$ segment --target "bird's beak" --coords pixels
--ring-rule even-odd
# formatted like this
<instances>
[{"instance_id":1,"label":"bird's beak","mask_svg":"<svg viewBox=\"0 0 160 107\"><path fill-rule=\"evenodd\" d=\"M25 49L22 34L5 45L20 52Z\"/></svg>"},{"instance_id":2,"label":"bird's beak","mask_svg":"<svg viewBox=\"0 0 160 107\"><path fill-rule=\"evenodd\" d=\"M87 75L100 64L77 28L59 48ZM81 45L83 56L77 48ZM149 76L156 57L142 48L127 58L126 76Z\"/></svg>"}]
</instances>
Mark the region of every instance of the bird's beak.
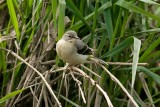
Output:
<instances>
[{"instance_id":1,"label":"bird's beak","mask_svg":"<svg viewBox=\"0 0 160 107\"><path fill-rule=\"evenodd\" d=\"M79 37L75 37L75 39L81 39Z\"/></svg>"}]
</instances>

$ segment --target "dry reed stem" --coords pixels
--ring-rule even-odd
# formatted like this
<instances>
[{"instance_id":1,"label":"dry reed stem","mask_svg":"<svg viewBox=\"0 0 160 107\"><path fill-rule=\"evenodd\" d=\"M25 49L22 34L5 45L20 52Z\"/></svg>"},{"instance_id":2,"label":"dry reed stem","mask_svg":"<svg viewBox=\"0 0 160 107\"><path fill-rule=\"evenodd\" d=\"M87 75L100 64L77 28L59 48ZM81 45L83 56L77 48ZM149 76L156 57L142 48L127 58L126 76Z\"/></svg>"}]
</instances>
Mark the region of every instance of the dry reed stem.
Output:
<instances>
[{"instance_id":1,"label":"dry reed stem","mask_svg":"<svg viewBox=\"0 0 160 107\"><path fill-rule=\"evenodd\" d=\"M81 64L81 68L82 67L90 72L96 76L100 78L102 78L100 76L90 69L85 66Z\"/></svg>"},{"instance_id":2,"label":"dry reed stem","mask_svg":"<svg viewBox=\"0 0 160 107\"><path fill-rule=\"evenodd\" d=\"M122 65L127 66L128 65L132 66L133 63L121 62L106 62L106 64L111 65ZM148 63L138 63L138 66L148 66Z\"/></svg>"},{"instance_id":3,"label":"dry reed stem","mask_svg":"<svg viewBox=\"0 0 160 107\"><path fill-rule=\"evenodd\" d=\"M101 92L104 96L107 102L109 107L113 107L113 105L110 100L107 94L99 85L100 84L95 83L97 82L95 81L91 78L85 73L83 71L76 67L72 67L73 69L74 70L80 72L83 76L87 78L91 81L92 85L95 85Z\"/></svg>"},{"instance_id":4,"label":"dry reed stem","mask_svg":"<svg viewBox=\"0 0 160 107\"><path fill-rule=\"evenodd\" d=\"M23 62L28 66L39 75L47 87L49 91L56 101L59 107L62 107L61 103L59 101L54 93L52 89L41 73L31 65L18 55L12 51L7 49L1 48L0 49L2 49L9 52L18 59Z\"/></svg>"},{"instance_id":5,"label":"dry reed stem","mask_svg":"<svg viewBox=\"0 0 160 107\"><path fill-rule=\"evenodd\" d=\"M147 84L145 80L144 74L143 73L139 73L139 76L142 83L142 85L147 96L149 101L150 101L152 107L155 107L152 97Z\"/></svg>"},{"instance_id":6,"label":"dry reed stem","mask_svg":"<svg viewBox=\"0 0 160 107\"><path fill-rule=\"evenodd\" d=\"M140 107L138 105L133 98L128 92L117 78L113 75L102 65L98 63L97 64L103 68L105 72L106 71L108 73L112 80L116 82L122 89L126 94L135 106L136 107Z\"/></svg>"},{"instance_id":7,"label":"dry reed stem","mask_svg":"<svg viewBox=\"0 0 160 107\"><path fill-rule=\"evenodd\" d=\"M86 100L83 92L81 86L82 83L77 79L75 77L73 73L71 71L71 75L73 79L77 84L79 88L80 93L82 97L84 103L86 104Z\"/></svg>"}]
</instances>

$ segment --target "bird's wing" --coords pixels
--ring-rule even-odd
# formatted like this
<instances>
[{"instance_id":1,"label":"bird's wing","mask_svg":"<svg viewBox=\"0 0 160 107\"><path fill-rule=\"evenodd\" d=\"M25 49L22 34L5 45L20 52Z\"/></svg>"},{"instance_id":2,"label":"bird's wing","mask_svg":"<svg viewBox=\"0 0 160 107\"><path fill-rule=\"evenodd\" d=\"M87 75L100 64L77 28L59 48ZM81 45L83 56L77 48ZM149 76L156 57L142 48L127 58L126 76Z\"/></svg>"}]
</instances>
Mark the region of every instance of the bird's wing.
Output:
<instances>
[{"instance_id":1,"label":"bird's wing","mask_svg":"<svg viewBox=\"0 0 160 107\"><path fill-rule=\"evenodd\" d=\"M79 39L76 39L75 46L77 49L79 54L87 54L92 52L92 49L87 46L84 42Z\"/></svg>"}]
</instances>

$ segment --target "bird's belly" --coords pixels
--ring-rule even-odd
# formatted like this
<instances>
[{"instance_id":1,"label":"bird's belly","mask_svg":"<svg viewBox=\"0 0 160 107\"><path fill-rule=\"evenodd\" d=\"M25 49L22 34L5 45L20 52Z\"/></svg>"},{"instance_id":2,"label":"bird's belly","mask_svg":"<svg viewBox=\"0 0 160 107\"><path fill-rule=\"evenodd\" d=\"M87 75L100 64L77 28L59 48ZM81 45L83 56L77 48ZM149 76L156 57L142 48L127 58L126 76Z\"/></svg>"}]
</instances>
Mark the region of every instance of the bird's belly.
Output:
<instances>
[{"instance_id":1,"label":"bird's belly","mask_svg":"<svg viewBox=\"0 0 160 107\"><path fill-rule=\"evenodd\" d=\"M87 58L87 55L82 55L77 53L77 51L76 47L71 44L72 43L70 43L62 40L58 42L57 45L56 49L59 57L61 58L59 59L61 59L65 62L69 63L70 64L76 65L77 64L81 64L85 62Z\"/></svg>"},{"instance_id":2,"label":"bird's belly","mask_svg":"<svg viewBox=\"0 0 160 107\"><path fill-rule=\"evenodd\" d=\"M71 57L72 55L73 54L77 51L73 45L68 42L64 41L60 41L57 43L57 47L55 48L57 48L57 52L60 58L64 60L65 61Z\"/></svg>"}]
</instances>

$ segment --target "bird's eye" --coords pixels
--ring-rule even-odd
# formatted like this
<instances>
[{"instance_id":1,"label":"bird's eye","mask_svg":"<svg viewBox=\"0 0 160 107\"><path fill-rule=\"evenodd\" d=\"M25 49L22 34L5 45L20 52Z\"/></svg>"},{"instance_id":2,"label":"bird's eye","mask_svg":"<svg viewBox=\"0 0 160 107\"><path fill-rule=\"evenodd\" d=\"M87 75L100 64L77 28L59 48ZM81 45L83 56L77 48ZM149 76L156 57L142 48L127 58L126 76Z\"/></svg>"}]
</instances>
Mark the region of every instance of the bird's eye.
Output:
<instances>
[{"instance_id":1,"label":"bird's eye","mask_svg":"<svg viewBox=\"0 0 160 107\"><path fill-rule=\"evenodd\" d=\"M70 38L73 36L69 35Z\"/></svg>"}]
</instances>

